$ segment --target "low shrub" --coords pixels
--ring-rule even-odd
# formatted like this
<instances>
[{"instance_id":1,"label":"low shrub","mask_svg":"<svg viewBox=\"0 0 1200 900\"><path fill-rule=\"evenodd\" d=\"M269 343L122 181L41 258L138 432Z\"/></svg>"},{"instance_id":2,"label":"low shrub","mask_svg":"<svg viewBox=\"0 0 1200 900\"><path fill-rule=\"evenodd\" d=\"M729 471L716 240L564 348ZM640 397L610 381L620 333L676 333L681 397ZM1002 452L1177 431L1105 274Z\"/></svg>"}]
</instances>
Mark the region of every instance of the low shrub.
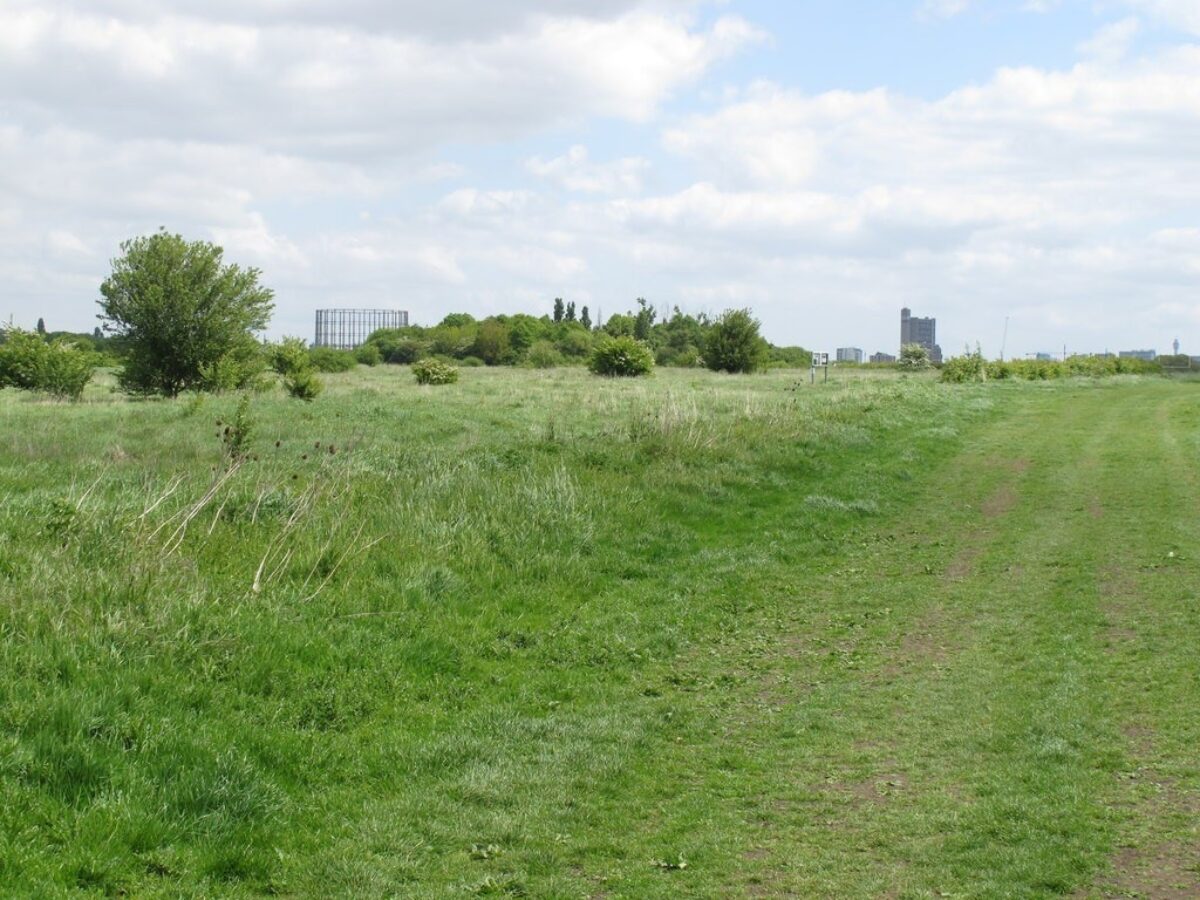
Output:
<instances>
[{"instance_id":1,"label":"low shrub","mask_svg":"<svg viewBox=\"0 0 1200 900\"><path fill-rule=\"evenodd\" d=\"M441 385L454 383L458 381L459 375L458 369L454 366L433 358L419 361L412 366L412 370L418 384L423 385Z\"/></svg>"},{"instance_id":2,"label":"low shrub","mask_svg":"<svg viewBox=\"0 0 1200 900\"><path fill-rule=\"evenodd\" d=\"M534 343L527 352L525 361L530 367L538 369L548 369L563 365L564 361L563 356L550 341L541 340Z\"/></svg>"},{"instance_id":3,"label":"low shrub","mask_svg":"<svg viewBox=\"0 0 1200 900\"><path fill-rule=\"evenodd\" d=\"M69 342L49 343L38 334L11 327L4 329L5 341L0 346L0 388L8 386L24 390L43 393L60 399L79 400L95 369L96 359L94 354Z\"/></svg>"},{"instance_id":4,"label":"low shrub","mask_svg":"<svg viewBox=\"0 0 1200 900\"><path fill-rule=\"evenodd\" d=\"M472 368L479 367L483 367L487 364L483 360L475 356L467 356L458 361L458 366Z\"/></svg>"},{"instance_id":5,"label":"low shrub","mask_svg":"<svg viewBox=\"0 0 1200 900\"><path fill-rule=\"evenodd\" d=\"M922 345L909 343L902 347L897 365L898 370L907 372L921 371L931 368L930 352Z\"/></svg>"},{"instance_id":6,"label":"low shrub","mask_svg":"<svg viewBox=\"0 0 1200 900\"><path fill-rule=\"evenodd\" d=\"M307 402L311 402L322 392L324 385L312 368L305 368L285 376L283 380L284 387L289 396Z\"/></svg>"},{"instance_id":7,"label":"low shrub","mask_svg":"<svg viewBox=\"0 0 1200 900\"><path fill-rule=\"evenodd\" d=\"M353 351L335 349L328 347L316 347L309 350L310 362L317 371L325 373L338 373L351 371L357 364Z\"/></svg>"},{"instance_id":8,"label":"low shrub","mask_svg":"<svg viewBox=\"0 0 1200 900\"><path fill-rule=\"evenodd\" d=\"M646 344L630 336L609 337L601 336L592 352L588 365L589 370L595 374L610 377L637 377L647 375L653 370L654 358L651 350Z\"/></svg>"},{"instance_id":9,"label":"low shrub","mask_svg":"<svg viewBox=\"0 0 1200 900\"><path fill-rule=\"evenodd\" d=\"M356 363L370 367L375 367L383 362L383 355L379 348L374 344L370 343L365 343L352 352Z\"/></svg>"},{"instance_id":10,"label":"low shrub","mask_svg":"<svg viewBox=\"0 0 1200 900\"><path fill-rule=\"evenodd\" d=\"M390 364L408 365L414 363L428 355L430 351L429 343L409 338L393 339L390 335L371 341L380 348L384 361Z\"/></svg>"},{"instance_id":11,"label":"low shrub","mask_svg":"<svg viewBox=\"0 0 1200 900\"><path fill-rule=\"evenodd\" d=\"M312 367L306 343L301 337L286 337L277 343L268 345L266 353L270 368L277 373L286 376Z\"/></svg>"},{"instance_id":12,"label":"low shrub","mask_svg":"<svg viewBox=\"0 0 1200 900\"><path fill-rule=\"evenodd\" d=\"M941 381L947 383L984 382L988 377L988 363L984 360L981 350L977 349L973 352L969 351L962 356L954 357L945 361L941 370Z\"/></svg>"}]
</instances>

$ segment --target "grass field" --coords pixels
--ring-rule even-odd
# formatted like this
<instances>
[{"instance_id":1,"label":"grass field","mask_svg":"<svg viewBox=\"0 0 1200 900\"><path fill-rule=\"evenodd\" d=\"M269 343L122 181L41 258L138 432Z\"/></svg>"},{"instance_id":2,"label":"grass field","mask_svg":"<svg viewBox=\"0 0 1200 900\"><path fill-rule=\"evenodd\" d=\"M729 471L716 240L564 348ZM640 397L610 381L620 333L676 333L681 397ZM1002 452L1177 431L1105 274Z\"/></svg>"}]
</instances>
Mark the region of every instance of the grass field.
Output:
<instances>
[{"instance_id":1,"label":"grass field","mask_svg":"<svg viewBox=\"0 0 1200 900\"><path fill-rule=\"evenodd\" d=\"M734 378L667 369L636 383L594 379L579 371L464 370L458 385L418 389L405 369L389 367L337 376L311 406L270 394L252 399L250 459L230 468L221 441L237 398L132 403L96 386L74 407L0 392L0 895L164 896L893 897L1200 897L1200 579L1200 385L1156 379L962 386L875 377L808 386L805 372Z\"/></svg>"}]
</instances>

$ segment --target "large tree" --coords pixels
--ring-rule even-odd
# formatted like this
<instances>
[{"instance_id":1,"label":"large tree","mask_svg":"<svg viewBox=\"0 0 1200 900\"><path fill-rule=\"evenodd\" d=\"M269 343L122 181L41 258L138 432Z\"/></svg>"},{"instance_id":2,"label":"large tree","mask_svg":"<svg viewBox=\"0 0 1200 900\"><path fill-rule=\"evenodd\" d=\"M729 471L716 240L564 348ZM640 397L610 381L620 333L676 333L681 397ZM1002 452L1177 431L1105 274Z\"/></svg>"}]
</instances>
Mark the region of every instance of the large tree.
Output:
<instances>
[{"instance_id":1,"label":"large tree","mask_svg":"<svg viewBox=\"0 0 1200 900\"><path fill-rule=\"evenodd\" d=\"M255 333L265 329L273 308L273 292L259 284L259 269L222 264L223 249L205 241L186 241L182 236L162 231L123 242L121 256L112 262L112 274L101 284L101 318L106 331L120 336L128 352L120 377L123 388L138 393L174 396L184 390L205 388L215 381L238 380L258 351Z\"/></svg>"},{"instance_id":2,"label":"large tree","mask_svg":"<svg viewBox=\"0 0 1200 900\"><path fill-rule=\"evenodd\" d=\"M715 322L704 337L703 361L709 369L734 373L750 373L766 367L769 345L760 335L760 324L752 315L749 309L726 310Z\"/></svg>"}]
</instances>

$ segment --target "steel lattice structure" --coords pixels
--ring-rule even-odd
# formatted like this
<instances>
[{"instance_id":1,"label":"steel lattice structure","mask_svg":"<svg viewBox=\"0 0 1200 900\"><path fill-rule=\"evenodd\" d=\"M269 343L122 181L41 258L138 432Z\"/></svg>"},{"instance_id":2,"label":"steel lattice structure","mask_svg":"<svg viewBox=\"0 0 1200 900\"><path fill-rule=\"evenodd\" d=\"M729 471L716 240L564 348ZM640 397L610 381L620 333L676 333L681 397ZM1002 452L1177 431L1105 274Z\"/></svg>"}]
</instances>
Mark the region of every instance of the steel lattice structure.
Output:
<instances>
[{"instance_id":1,"label":"steel lattice structure","mask_svg":"<svg viewBox=\"0 0 1200 900\"><path fill-rule=\"evenodd\" d=\"M321 309L316 311L316 325L314 346L341 349L354 349L362 345L374 331L384 328L399 328L408 326L408 312L403 310L373 309Z\"/></svg>"}]
</instances>

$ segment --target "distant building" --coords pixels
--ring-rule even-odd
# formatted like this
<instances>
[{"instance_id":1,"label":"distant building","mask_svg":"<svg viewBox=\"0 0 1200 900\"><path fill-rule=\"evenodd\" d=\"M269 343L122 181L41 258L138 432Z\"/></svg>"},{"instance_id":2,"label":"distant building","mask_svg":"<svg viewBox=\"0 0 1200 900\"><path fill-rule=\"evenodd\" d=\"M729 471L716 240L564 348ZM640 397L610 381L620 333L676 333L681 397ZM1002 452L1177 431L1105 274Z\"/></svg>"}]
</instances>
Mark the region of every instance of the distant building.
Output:
<instances>
[{"instance_id":1,"label":"distant building","mask_svg":"<svg viewBox=\"0 0 1200 900\"><path fill-rule=\"evenodd\" d=\"M1121 351L1119 354L1120 358L1135 359L1151 362L1157 360L1157 354L1156 350L1151 349L1149 350L1133 350Z\"/></svg>"},{"instance_id":2,"label":"distant building","mask_svg":"<svg viewBox=\"0 0 1200 900\"><path fill-rule=\"evenodd\" d=\"M897 357L893 355L882 352L878 352L870 356L869 361L873 364L887 364L897 362Z\"/></svg>"},{"instance_id":3,"label":"distant building","mask_svg":"<svg viewBox=\"0 0 1200 900\"><path fill-rule=\"evenodd\" d=\"M845 347L843 348L838 348L836 352L836 362L861 363L864 361L864 352L861 348Z\"/></svg>"},{"instance_id":4,"label":"distant building","mask_svg":"<svg viewBox=\"0 0 1200 900\"><path fill-rule=\"evenodd\" d=\"M314 346L348 350L361 346L373 332L385 328L402 328L408 326L408 312L401 310L379 309L318 309L316 313L316 322Z\"/></svg>"},{"instance_id":5,"label":"distant building","mask_svg":"<svg viewBox=\"0 0 1200 900\"><path fill-rule=\"evenodd\" d=\"M1053 354L1044 352L1039 352L1035 354L1035 359L1038 361L1052 361L1056 358Z\"/></svg>"},{"instance_id":6,"label":"distant building","mask_svg":"<svg viewBox=\"0 0 1200 900\"><path fill-rule=\"evenodd\" d=\"M928 351L930 359L933 363L938 364L942 363L942 352L936 341L936 318L927 318L913 317L909 309L905 308L901 310L901 347L910 344L916 344L923 347Z\"/></svg>"}]
</instances>

